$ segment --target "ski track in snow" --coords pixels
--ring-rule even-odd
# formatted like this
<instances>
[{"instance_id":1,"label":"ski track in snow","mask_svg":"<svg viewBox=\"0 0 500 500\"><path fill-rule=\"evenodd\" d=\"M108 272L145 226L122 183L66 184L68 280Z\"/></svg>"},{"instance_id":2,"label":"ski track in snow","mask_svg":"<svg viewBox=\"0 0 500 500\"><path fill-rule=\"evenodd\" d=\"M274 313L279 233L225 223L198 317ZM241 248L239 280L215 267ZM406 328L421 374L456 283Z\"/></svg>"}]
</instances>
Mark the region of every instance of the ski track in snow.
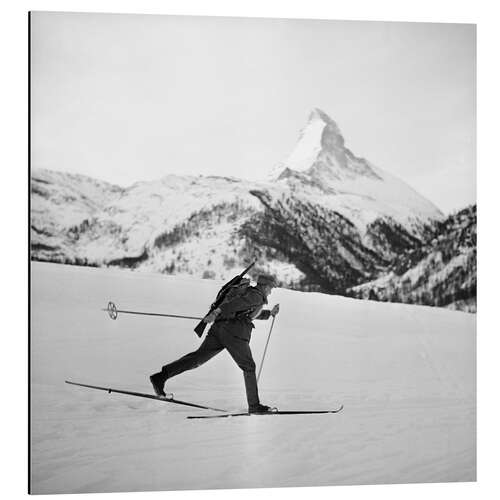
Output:
<instances>
[{"instance_id":1,"label":"ski track in snow","mask_svg":"<svg viewBox=\"0 0 500 500\"><path fill-rule=\"evenodd\" d=\"M222 282L133 272L32 263L32 489L34 493L58 493L328 485L347 484L460 481L474 481L476 476L475 349L475 315L428 307L372 302L319 294L274 290L269 304L281 303L259 384L262 401L284 410L333 409L343 402L345 409L337 415L258 416L205 420L187 420L185 416L212 412L63 384L66 380L150 393L148 374L200 345L190 320L121 315L114 322L102 310L111 299L122 309L192 315L202 315ZM246 410L243 376L225 351L201 367L171 380L166 387L179 399L239 411ZM257 365L260 361L271 322L257 322L251 345Z\"/></svg>"}]
</instances>

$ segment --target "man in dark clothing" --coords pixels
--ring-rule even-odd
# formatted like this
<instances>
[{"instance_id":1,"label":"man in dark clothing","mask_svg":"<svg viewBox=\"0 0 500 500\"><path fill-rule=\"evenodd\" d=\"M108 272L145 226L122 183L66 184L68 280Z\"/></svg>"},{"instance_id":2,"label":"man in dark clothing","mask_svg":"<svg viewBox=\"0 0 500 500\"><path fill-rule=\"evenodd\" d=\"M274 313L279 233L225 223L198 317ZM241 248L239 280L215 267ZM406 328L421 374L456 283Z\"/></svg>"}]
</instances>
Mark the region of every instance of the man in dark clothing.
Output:
<instances>
[{"instance_id":1,"label":"man in dark clothing","mask_svg":"<svg viewBox=\"0 0 500 500\"><path fill-rule=\"evenodd\" d=\"M252 319L267 319L271 316L275 316L279 311L279 304L275 305L271 311L262 308L268 303L267 298L275 284L274 278L267 275L259 275L256 287L248 287L242 294L223 302L219 307L202 320L207 323L213 323L205 339L196 351L190 353L173 362L163 366L161 371L152 375L150 379L156 394L165 398L164 385L167 380L185 371L198 367L206 362L225 348L243 372L249 412L253 413L269 411L270 407L260 404L258 393L256 374L256 368L249 345L253 326Z\"/></svg>"}]
</instances>

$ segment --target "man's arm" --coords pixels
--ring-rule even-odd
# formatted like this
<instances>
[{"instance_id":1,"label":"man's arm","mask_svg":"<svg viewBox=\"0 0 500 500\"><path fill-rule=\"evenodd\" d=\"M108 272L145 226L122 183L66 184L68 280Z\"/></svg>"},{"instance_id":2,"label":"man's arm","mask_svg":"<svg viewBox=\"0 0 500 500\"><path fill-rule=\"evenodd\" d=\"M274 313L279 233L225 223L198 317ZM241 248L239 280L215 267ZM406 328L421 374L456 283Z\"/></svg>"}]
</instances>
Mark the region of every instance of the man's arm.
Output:
<instances>
[{"instance_id":1,"label":"man's arm","mask_svg":"<svg viewBox=\"0 0 500 500\"><path fill-rule=\"evenodd\" d=\"M271 311L268 309L262 309L260 312L254 319L259 320L268 320L271 315Z\"/></svg>"},{"instance_id":2,"label":"man's arm","mask_svg":"<svg viewBox=\"0 0 500 500\"><path fill-rule=\"evenodd\" d=\"M253 319L262 320L267 320L271 316L275 317L277 313L278 315L279 309L279 304L276 304L273 308L272 310L264 309L260 312L258 316Z\"/></svg>"}]
</instances>

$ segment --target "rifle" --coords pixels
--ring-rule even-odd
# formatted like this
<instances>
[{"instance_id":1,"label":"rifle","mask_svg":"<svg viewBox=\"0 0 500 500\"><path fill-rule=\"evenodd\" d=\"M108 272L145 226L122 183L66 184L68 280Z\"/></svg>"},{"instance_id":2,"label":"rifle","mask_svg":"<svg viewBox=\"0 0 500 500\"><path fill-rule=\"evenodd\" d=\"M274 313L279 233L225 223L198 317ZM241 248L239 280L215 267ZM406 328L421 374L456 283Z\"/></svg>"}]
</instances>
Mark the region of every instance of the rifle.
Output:
<instances>
[{"instance_id":1,"label":"rifle","mask_svg":"<svg viewBox=\"0 0 500 500\"><path fill-rule=\"evenodd\" d=\"M225 284L223 286L218 293L215 300L210 307L210 309L207 315L211 313L221 305L229 291L233 287L239 284L243 279L246 273L255 265L256 261L254 261L239 275L236 276L229 281ZM201 338L206 327L207 323L202 320L194 329L195 333Z\"/></svg>"}]
</instances>

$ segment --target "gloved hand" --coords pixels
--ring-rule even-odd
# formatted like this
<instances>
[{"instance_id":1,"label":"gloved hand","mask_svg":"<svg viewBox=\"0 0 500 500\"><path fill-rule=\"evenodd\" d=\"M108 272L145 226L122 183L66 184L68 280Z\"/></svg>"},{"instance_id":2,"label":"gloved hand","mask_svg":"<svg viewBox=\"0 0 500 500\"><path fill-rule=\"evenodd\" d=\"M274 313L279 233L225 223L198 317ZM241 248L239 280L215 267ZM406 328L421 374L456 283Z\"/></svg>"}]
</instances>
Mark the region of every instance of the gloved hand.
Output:
<instances>
[{"instance_id":1,"label":"gloved hand","mask_svg":"<svg viewBox=\"0 0 500 500\"><path fill-rule=\"evenodd\" d=\"M218 315L220 314L221 310L218 308L208 314L203 318L203 322L208 323L210 323L214 322Z\"/></svg>"},{"instance_id":2,"label":"gloved hand","mask_svg":"<svg viewBox=\"0 0 500 500\"><path fill-rule=\"evenodd\" d=\"M278 313L280 308L279 304L276 304L272 309L270 313L274 318Z\"/></svg>"}]
</instances>

